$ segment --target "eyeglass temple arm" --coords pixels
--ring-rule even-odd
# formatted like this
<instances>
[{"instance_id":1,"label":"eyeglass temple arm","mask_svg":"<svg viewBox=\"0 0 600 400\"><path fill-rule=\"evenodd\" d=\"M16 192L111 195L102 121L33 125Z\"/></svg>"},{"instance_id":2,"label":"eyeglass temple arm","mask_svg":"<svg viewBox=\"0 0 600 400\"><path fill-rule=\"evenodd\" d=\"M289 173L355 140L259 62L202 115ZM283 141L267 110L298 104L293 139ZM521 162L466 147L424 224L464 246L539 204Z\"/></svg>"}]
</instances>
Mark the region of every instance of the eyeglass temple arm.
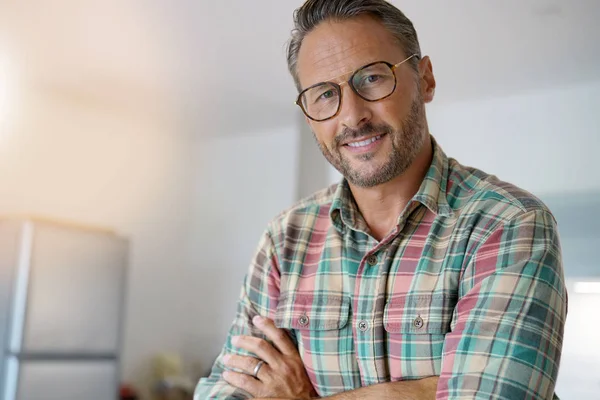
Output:
<instances>
[{"instance_id":1,"label":"eyeglass temple arm","mask_svg":"<svg viewBox=\"0 0 600 400\"><path fill-rule=\"evenodd\" d=\"M414 57L417 57L415 58L420 59L420 56L417 54L412 54L412 55L400 62L394 65L395 68L401 65L409 60Z\"/></svg>"}]
</instances>

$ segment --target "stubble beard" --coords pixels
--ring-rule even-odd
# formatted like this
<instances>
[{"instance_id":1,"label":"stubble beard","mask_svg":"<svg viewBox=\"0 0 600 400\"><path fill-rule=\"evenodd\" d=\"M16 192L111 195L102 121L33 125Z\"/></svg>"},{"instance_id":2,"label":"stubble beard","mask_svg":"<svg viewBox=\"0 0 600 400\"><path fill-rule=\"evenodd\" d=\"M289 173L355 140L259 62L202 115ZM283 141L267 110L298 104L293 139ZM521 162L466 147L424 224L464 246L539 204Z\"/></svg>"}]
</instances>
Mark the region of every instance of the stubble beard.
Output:
<instances>
[{"instance_id":1,"label":"stubble beard","mask_svg":"<svg viewBox=\"0 0 600 400\"><path fill-rule=\"evenodd\" d=\"M410 112L398 131L394 131L392 127L384 123L375 125L369 121L358 129L351 129L347 128L334 139L333 150L317 140L320 150L331 165L335 167L352 185L368 188L383 184L404 173L412 164L421 150L428 135L425 131L425 116L424 103L420 96L412 102ZM374 134L386 134L391 141L392 148L386 161L378 166L366 168L353 167L350 157L361 162L368 162L374 159L376 154L372 152L353 156L342 153L342 142Z\"/></svg>"}]
</instances>

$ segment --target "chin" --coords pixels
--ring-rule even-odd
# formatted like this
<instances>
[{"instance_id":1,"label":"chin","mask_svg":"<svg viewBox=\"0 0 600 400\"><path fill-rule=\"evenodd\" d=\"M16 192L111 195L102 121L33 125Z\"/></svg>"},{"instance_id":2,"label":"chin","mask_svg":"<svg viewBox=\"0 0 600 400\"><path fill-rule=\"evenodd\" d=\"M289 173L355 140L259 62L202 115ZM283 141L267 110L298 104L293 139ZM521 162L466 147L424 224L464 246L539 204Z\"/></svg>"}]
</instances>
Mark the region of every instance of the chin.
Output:
<instances>
[{"instance_id":1,"label":"chin","mask_svg":"<svg viewBox=\"0 0 600 400\"><path fill-rule=\"evenodd\" d=\"M364 169L353 169L350 176L345 176L347 180L351 183L356 186L363 187L373 187L385 182L384 172L381 167L374 170L367 171L363 168Z\"/></svg>"}]
</instances>

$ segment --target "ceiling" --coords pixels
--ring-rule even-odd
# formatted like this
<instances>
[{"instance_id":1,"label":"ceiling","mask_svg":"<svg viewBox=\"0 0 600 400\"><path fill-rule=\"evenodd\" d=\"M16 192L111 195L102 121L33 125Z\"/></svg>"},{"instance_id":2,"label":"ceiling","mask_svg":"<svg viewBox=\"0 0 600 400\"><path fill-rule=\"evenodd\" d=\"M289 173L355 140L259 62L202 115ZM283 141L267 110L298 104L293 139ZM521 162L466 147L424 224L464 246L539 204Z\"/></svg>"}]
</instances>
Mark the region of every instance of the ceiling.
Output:
<instances>
[{"instance_id":1,"label":"ceiling","mask_svg":"<svg viewBox=\"0 0 600 400\"><path fill-rule=\"evenodd\" d=\"M299 117L294 104L295 90L285 63L285 44L292 26L292 14L302 0L151 0L141 1L107 0L103 1L61 0L29 2L0 0L0 56L11 61L14 81L26 88L104 107L145 113L166 110L177 115L184 133L209 136L247 133L289 125ZM600 79L600 28L596 21L600 18L600 0L454 0L392 0L412 19L420 36L423 53L431 56L438 83L436 103L474 100Z\"/></svg>"}]
</instances>

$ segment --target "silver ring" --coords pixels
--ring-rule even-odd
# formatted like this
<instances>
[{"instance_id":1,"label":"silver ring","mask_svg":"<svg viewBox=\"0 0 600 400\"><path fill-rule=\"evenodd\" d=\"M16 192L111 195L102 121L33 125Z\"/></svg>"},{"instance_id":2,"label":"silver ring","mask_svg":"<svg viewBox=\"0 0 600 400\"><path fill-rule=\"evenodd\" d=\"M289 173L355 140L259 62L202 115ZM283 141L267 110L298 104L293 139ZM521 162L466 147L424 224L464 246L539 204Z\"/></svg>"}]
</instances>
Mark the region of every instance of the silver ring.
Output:
<instances>
[{"instance_id":1,"label":"silver ring","mask_svg":"<svg viewBox=\"0 0 600 400\"><path fill-rule=\"evenodd\" d=\"M259 361L255 367L253 371L253 377L258 379L258 375L259 371L261 368L265 363L265 361L261 360L259 360Z\"/></svg>"}]
</instances>

